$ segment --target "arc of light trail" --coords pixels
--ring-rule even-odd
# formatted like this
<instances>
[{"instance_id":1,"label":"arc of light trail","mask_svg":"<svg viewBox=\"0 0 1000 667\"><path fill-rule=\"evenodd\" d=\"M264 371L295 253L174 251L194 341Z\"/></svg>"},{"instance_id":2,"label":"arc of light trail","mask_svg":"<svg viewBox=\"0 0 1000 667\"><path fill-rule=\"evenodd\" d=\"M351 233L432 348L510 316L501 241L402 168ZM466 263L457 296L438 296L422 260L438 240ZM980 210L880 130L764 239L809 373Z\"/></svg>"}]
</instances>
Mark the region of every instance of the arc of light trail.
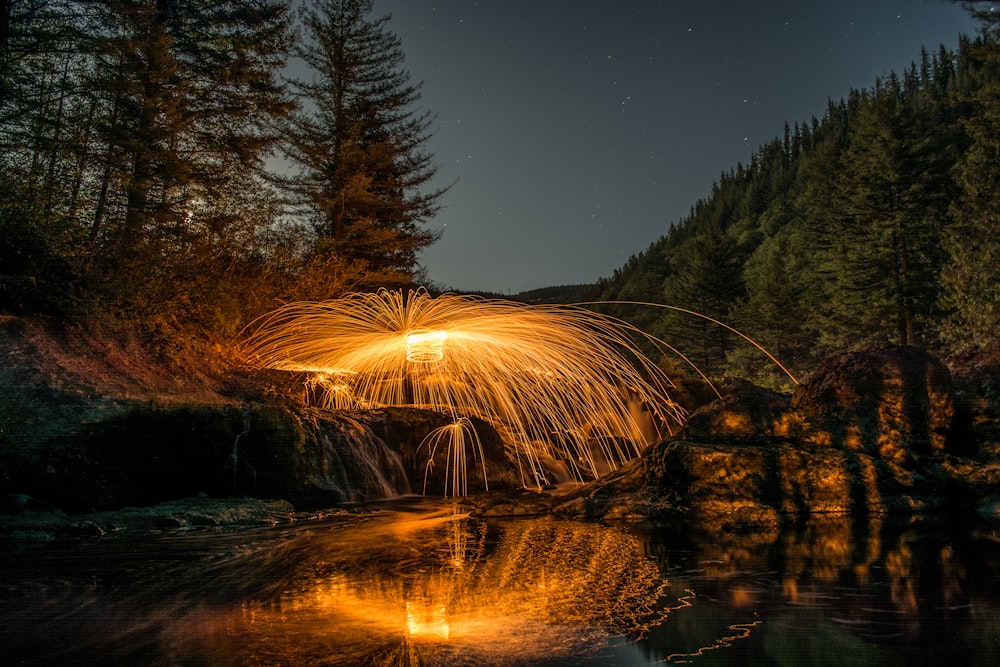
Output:
<instances>
[{"instance_id":1,"label":"arc of light trail","mask_svg":"<svg viewBox=\"0 0 1000 667\"><path fill-rule=\"evenodd\" d=\"M731 326L702 313L673 305L623 300L614 300L612 301L601 301L579 302L579 306L606 304L635 305L647 306L668 309L699 317L718 325L736 334L750 343L765 355L776 365L798 386L799 380L765 348L745 334ZM672 350L675 350L666 343L648 334L643 334L662 343ZM692 365L698 371L696 366Z\"/></svg>"},{"instance_id":2,"label":"arc of light trail","mask_svg":"<svg viewBox=\"0 0 1000 667\"><path fill-rule=\"evenodd\" d=\"M330 301L287 304L251 324L244 352L258 364L285 370L321 372L352 388L357 406L420 405L462 416L480 416L511 436L504 438L519 465L526 461L536 482L545 478L542 457L568 462L577 474L601 476L588 438L604 435L628 438L628 451L604 451L605 462L612 470L639 453L647 443L640 437L632 442L636 424L621 398L621 391L634 391L636 400L648 405L669 431L671 422L684 423L683 410L669 398L670 379L627 339L639 330L624 321L580 306L534 307L510 301L448 294L433 298L423 290L398 291L382 290L376 293L353 293ZM334 405L346 403L347 398L329 397ZM561 434L557 442L548 441L553 432ZM409 369L399 365L407 357L412 365ZM643 367L651 374L648 380L640 375ZM671 348L660 340L661 349Z\"/></svg>"},{"instance_id":3,"label":"arc of light trail","mask_svg":"<svg viewBox=\"0 0 1000 667\"><path fill-rule=\"evenodd\" d=\"M680 358L694 370L708 385L718 398L722 398L722 394L711 380L694 362L672 345L640 329L636 326L618 317L599 312L602 317L615 323L627 331L635 333L656 345L661 345ZM583 302L576 304L572 304L568 307L578 307L582 310L594 312L582 307L589 304L609 303L626 304L631 303L639 305L658 305L644 302L606 301L602 302ZM691 310L692 314L701 315ZM720 322L723 326L727 326Z\"/></svg>"}]
</instances>

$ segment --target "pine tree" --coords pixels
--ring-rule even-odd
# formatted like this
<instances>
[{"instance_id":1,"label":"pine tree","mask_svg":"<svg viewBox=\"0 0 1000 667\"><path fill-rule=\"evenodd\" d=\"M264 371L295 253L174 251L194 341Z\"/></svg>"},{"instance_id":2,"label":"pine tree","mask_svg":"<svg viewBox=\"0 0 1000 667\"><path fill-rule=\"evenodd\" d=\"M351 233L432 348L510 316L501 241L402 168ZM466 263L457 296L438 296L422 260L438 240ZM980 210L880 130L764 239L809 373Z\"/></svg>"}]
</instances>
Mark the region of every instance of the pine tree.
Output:
<instances>
[{"instance_id":1,"label":"pine tree","mask_svg":"<svg viewBox=\"0 0 1000 667\"><path fill-rule=\"evenodd\" d=\"M220 189L234 177L247 182L246 174L262 168L265 153L276 139L268 119L280 119L290 108L276 77L285 57L283 40L288 30L284 4L268 0L181 2L176 0L108 0L104 35L93 43L98 55L94 84L104 95L106 117L99 127L109 166L103 173L101 189L119 195L116 219L108 220L110 206L97 207L90 235L100 256L112 261L117 271L132 266L145 273L150 265L159 267L184 258L192 243L211 240L193 210L206 211L220 196Z\"/></svg>"},{"instance_id":2,"label":"pine tree","mask_svg":"<svg viewBox=\"0 0 1000 667\"><path fill-rule=\"evenodd\" d=\"M942 336L959 349L982 349L995 347L1000 326L1000 202L997 195L1000 190L1000 41L1000 19L984 11L980 16L984 21L984 38L965 46L963 58L976 87L971 92L971 113L964 119L963 126L970 143L956 169L960 192L952 207L954 222L946 230L944 244L948 257L942 277L945 292L944 303L949 310Z\"/></svg>"},{"instance_id":3,"label":"pine tree","mask_svg":"<svg viewBox=\"0 0 1000 667\"><path fill-rule=\"evenodd\" d=\"M74 146L84 140L88 109L94 108L79 94L84 59L80 57L79 40L84 22L76 3L57 0L23 0L0 3L0 193L0 235L6 237L0 257L0 292L22 307L44 309L69 302L71 263L83 237L64 210L79 193L82 167ZM17 284L32 294L23 294Z\"/></svg>"},{"instance_id":4,"label":"pine tree","mask_svg":"<svg viewBox=\"0 0 1000 667\"><path fill-rule=\"evenodd\" d=\"M284 182L301 214L308 219L314 242L311 264L312 297L328 296L345 287L407 284L417 269L418 252L439 237L421 225L437 211L442 190L425 190L437 171L425 149L431 117L414 111L421 87L410 83L408 72L400 68L404 57L399 38L386 28L390 17L371 18L372 0L321 0L301 10L305 37L296 54L312 69L313 79L294 81L293 88L303 104L287 128L286 155L298 172ZM338 270L339 276L326 273Z\"/></svg>"},{"instance_id":5,"label":"pine tree","mask_svg":"<svg viewBox=\"0 0 1000 667\"><path fill-rule=\"evenodd\" d=\"M824 137L802 171L805 179L800 205L810 231L811 254L824 298L815 304L814 315L824 338L821 345L833 349L889 338L901 344L924 344L936 315L937 283L941 265L940 234L947 221L947 203L950 193L949 171L956 157L946 127L929 130L941 116L919 106L933 102L923 97L916 79L905 86L894 74L870 91L852 93L846 104L828 113L829 134Z\"/></svg>"},{"instance_id":6,"label":"pine tree","mask_svg":"<svg viewBox=\"0 0 1000 667\"><path fill-rule=\"evenodd\" d=\"M731 308L745 293L742 274L743 259L736 242L716 229L711 229L685 243L671 257L671 274L664 282L662 298L666 304L691 310L708 317L724 322L730 319ZM702 318L684 314L668 314L664 318L657 334L690 358L705 372L711 375L721 375L725 368L727 355L732 347L731 335L727 329Z\"/></svg>"},{"instance_id":7,"label":"pine tree","mask_svg":"<svg viewBox=\"0 0 1000 667\"><path fill-rule=\"evenodd\" d=\"M790 218L793 214L780 200L761 219L762 227L773 228L742 266L746 295L734 304L729 323L763 346L786 366L798 372L806 372L819 357L816 347L817 334L810 319L808 304L815 302L816 283L812 278L812 268L803 250L802 227ZM740 345L730 351L727 358L730 371L739 377L751 379L761 384L785 387L788 379L773 363L751 346Z\"/></svg>"}]
</instances>

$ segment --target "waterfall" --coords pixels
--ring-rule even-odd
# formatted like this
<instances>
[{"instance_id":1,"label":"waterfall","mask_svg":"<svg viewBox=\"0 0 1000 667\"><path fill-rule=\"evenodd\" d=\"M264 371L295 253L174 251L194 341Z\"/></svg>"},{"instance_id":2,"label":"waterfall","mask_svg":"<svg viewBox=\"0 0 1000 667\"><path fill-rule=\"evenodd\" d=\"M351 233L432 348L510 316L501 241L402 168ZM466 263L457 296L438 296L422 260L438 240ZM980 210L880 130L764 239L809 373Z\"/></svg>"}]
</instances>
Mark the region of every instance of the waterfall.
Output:
<instances>
[{"instance_id":1,"label":"waterfall","mask_svg":"<svg viewBox=\"0 0 1000 667\"><path fill-rule=\"evenodd\" d=\"M306 437L307 457L313 461L306 473L306 483L319 489L336 493L345 502L382 499L410 493L411 489L401 456L373 433L370 427L359 419L342 413L309 410L298 415L300 426Z\"/></svg>"},{"instance_id":2,"label":"waterfall","mask_svg":"<svg viewBox=\"0 0 1000 667\"><path fill-rule=\"evenodd\" d=\"M251 426L251 410L249 405L245 404L241 409L243 429L235 438L227 464L232 467L232 491L235 496L239 489L239 470L241 463L240 445L242 440L250 434ZM243 465L247 468L252 480L252 488L256 486L256 470L244 460Z\"/></svg>"}]
</instances>

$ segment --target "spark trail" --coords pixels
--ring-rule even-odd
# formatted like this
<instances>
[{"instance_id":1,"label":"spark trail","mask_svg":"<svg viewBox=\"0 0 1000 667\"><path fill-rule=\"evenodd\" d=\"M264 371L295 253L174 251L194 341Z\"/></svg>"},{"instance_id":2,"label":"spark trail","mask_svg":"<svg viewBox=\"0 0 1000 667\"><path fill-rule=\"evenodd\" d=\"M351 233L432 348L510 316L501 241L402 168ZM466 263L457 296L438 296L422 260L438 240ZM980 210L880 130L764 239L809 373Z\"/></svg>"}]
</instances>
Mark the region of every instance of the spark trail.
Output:
<instances>
[{"instance_id":1,"label":"spark trail","mask_svg":"<svg viewBox=\"0 0 1000 667\"><path fill-rule=\"evenodd\" d=\"M333 301L291 303L255 322L245 350L258 364L271 368L310 373L308 382L320 390L322 405L332 408L366 409L390 406L414 406L443 411L456 421L474 416L492 424L504 438L509 455L520 467L525 485L543 486L547 481L547 461L559 461L577 481L596 477L638 455L650 443L634 407L639 404L654 424L667 431L683 422L684 412L669 396L673 385L668 376L634 343L635 329L622 321L579 306L529 305L505 300L450 294L433 297L423 290L349 294Z\"/></svg>"}]
</instances>

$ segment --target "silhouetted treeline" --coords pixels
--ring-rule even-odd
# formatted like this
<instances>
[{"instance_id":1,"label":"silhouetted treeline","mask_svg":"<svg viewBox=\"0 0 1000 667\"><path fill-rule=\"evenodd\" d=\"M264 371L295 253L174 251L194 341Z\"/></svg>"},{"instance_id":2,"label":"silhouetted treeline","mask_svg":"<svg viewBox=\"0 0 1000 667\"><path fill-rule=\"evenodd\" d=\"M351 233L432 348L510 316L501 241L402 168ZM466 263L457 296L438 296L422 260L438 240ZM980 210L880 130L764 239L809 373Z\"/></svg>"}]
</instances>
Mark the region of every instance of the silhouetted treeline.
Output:
<instances>
[{"instance_id":1,"label":"silhouetted treeline","mask_svg":"<svg viewBox=\"0 0 1000 667\"><path fill-rule=\"evenodd\" d=\"M593 296L594 286L590 284L569 284L539 288L521 292L509 298L527 303L562 304L573 304L587 301Z\"/></svg>"},{"instance_id":2,"label":"silhouetted treeline","mask_svg":"<svg viewBox=\"0 0 1000 667\"><path fill-rule=\"evenodd\" d=\"M4 0L0 2L0 309L91 317L102 314L125 319L180 319L228 335L280 299L325 298L350 289L409 283L417 270L417 252L436 238L420 224L434 214L439 193L424 191L435 170L424 150L430 116L411 112L420 92L403 69L399 39L387 29L388 17L371 18L372 0L314 0L292 16L285 1L273 0ZM289 60L299 63L300 78L286 79Z\"/></svg>"},{"instance_id":3,"label":"silhouetted treeline","mask_svg":"<svg viewBox=\"0 0 1000 667\"><path fill-rule=\"evenodd\" d=\"M910 68L829 104L823 117L785 127L783 134L757 150L749 163L722 174L709 196L695 204L688 215L598 286L602 299L651 302L681 306L731 324L758 341L799 372L807 372L824 356L884 339L954 353L996 346L1000 321L1000 47L994 26L986 23L981 37L962 38L957 51L922 52ZM730 374L772 381L774 366L733 333L704 319L644 306L619 306L615 310L677 347L712 375Z\"/></svg>"}]
</instances>

